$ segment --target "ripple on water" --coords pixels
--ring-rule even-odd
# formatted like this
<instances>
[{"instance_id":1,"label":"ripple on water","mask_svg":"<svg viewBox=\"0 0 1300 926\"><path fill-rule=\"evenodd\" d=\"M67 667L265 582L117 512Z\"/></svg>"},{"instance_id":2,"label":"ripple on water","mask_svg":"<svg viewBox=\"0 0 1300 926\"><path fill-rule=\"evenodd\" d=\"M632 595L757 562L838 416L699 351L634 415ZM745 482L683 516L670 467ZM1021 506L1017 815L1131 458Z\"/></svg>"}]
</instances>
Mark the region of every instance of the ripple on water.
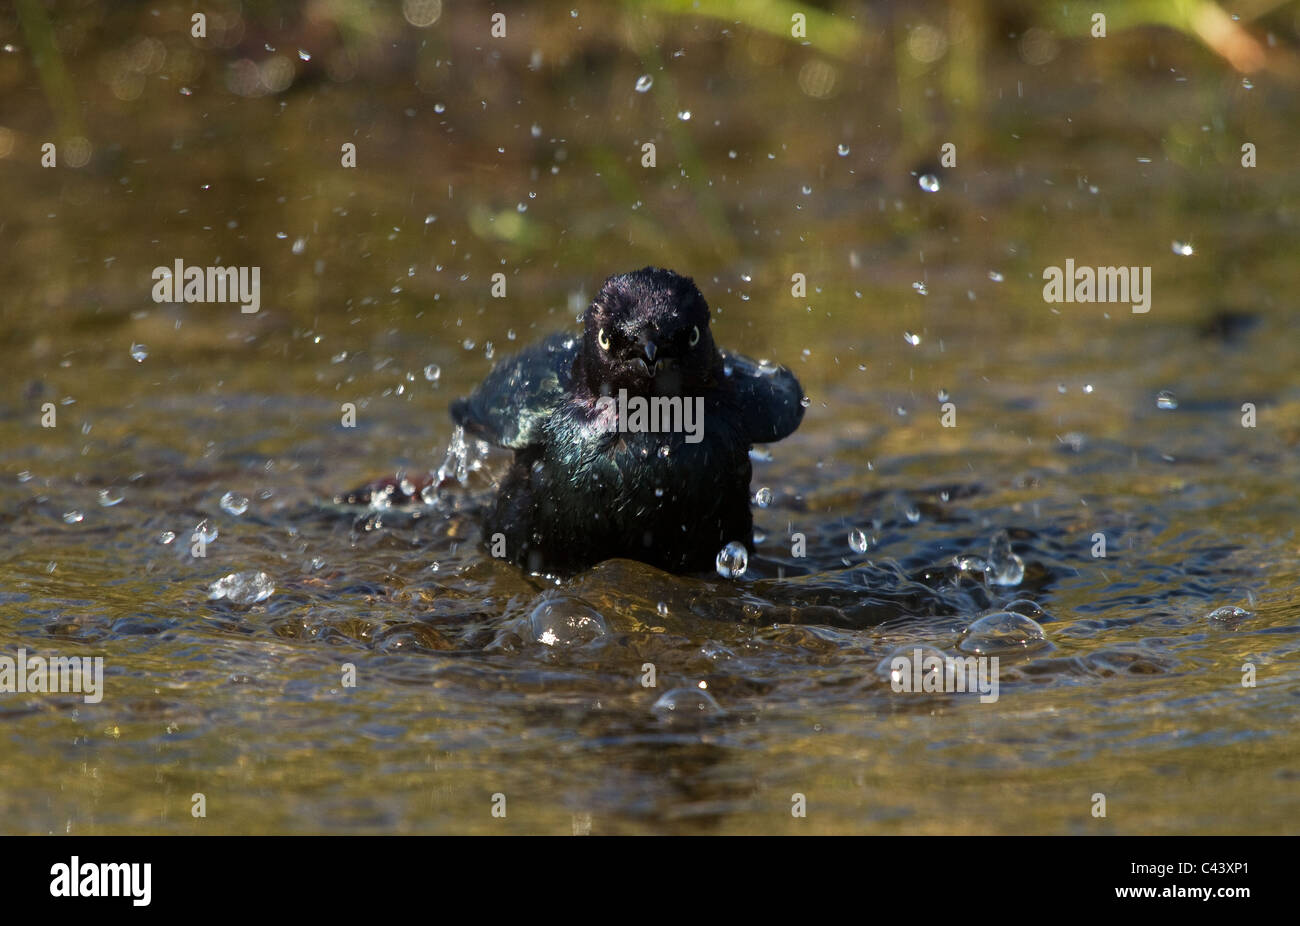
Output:
<instances>
[{"instance_id":1,"label":"ripple on water","mask_svg":"<svg viewBox=\"0 0 1300 926\"><path fill-rule=\"evenodd\" d=\"M1109 677L1117 675L1153 675L1170 673L1177 667L1178 661L1172 657L1149 648L1136 645L1127 646L1121 645L1091 652L1081 657L1083 663L1091 672L1103 677Z\"/></svg>"}]
</instances>

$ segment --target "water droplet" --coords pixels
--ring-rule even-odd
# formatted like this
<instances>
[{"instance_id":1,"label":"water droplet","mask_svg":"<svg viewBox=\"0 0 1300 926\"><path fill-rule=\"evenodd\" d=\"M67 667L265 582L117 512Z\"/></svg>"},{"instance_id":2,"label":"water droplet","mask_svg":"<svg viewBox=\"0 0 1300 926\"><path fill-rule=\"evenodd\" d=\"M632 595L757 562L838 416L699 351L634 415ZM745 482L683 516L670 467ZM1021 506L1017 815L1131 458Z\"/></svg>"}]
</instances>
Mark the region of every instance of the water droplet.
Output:
<instances>
[{"instance_id":1,"label":"water droplet","mask_svg":"<svg viewBox=\"0 0 1300 926\"><path fill-rule=\"evenodd\" d=\"M217 600L224 599L235 605L251 605L262 601L271 596L275 589L273 582L266 573L258 571L246 571L239 573L233 573L219 579L210 586L209 600Z\"/></svg>"},{"instance_id":2,"label":"water droplet","mask_svg":"<svg viewBox=\"0 0 1300 926\"><path fill-rule=\"evenodd\" d=\"M298 56L302 61L307 62L312 59L312 55L304 49L299 48L297 51Z\"/></svg>"},{"instance_id":3,"label":"water droplet","mask_svg":"<svg viewBox=\"0 0 1300 926\"><path fill-rule=\"evenodd\" d=\"M305 252L306 241L306 237L297 237L294 241L291 247L292 254L300 255Z\"/></svg>"},{"instance_id":4,"label":"water droplet","mask_svg":"<svg viewBox=\"0 0 1300 926\"><path fill-rule=\"evenodd\" d=\"M1247 90L1253 89L1254 85L1252 81L1248 78L1242 78L1242 87Z\"/></svg>"},{"instance_id":5,"label":"water droplet","mask_svg":"<svg viewBox=\"0 0 1300 926\"><path fill-rule=\"evenodd\" d=\"M73 524L79 523L84 520L84 514L82 511L73 509L68 511L63 514L64 523Z\"/></svg>"},{"instance_id":6,"label":"water droplet","mask_svg":"<svg viewBox=\"0 0 1300 926\"><path fill-rule=\"evenodd\" d=\"M991 539L987 565L985 573L988 584L1000 586L1018 586L1023 579L1025 570L1023 560L1013 552L1008 533L1004 530L999 532Z\"/></svg>"},{"instance_id":7,"label":"water droplet","mask_svg":"<svg viewBox=\"0 0 1300 926\"><path fill-rule=\"evenodd\" d=\"M990 270L988 273L988 278L994 282L1003 282L1004 278L1003 274L994 270Z\"/></svg>"},{"instance_id":8,"label":"water droplet","mask_svg":"<svg viewBox=\"0 0 1300 926\"><path fill-rule=\"evenodd\" d=\"M837 154L842 157L847 157L850 153L850 146L844 143L840 143L837 148Z\"/></svg>"},{"instance_id":9,"label":"water droplet","mask_svg":"<svg viewBox=\"0 0 1300 926\"><path fill-rule=\"evenodd\" d=\"M904 338L905 342L912 346L918 346L922 341L922 337L909 331L904 333Z\"/></svg>"},{"instance_id":10,"label":"water droplet","mask_svg":"<svg viewBox=\"0 0 1300 926\"><path fill-rule=\"evenodd\" d=\"M684 110L677 113L677 118L682 121L689 121L692 116L691 112L688 110Z\"/></svg>"},{"instance_id":11,"label":"water droplet","mask_svg":"<svg viewBox=\"0 0 1300 926\"><path fill-rule=\"evenodd\" d=\"M1084 384L1082 390L1084 394L1092 394L1094 391L1094 386L1091 384Z\"/></svg>"},{"instance_id":12,"label":"water droplet","mask_svg":"<svg viewBox=\"0 0 1300 926\"><path fill-rule=\"evenodd\" d=\"M656 609L657 613L660 617L667 617L669 613L669 608L666 602L661 601L657 603Z\"/></svg>"},{"instance_id":13,"label":"water droplet","mask_svg":"<svg viewBox=\"0 0 1300 926\"><path fill-rule=\"evenodd\" d=\"M162 531L158 537L158 542L163 545L171 544L176 538L176 533L172 531Z\"/></svg>"},{"instance_id":14,"label":"water droplet","mask_svg":"<svg viewBox=\"0 0 1300 926\"><path fill-rule=\"evenodd\" d=\"M758 363L758 372L762 375L772 375L779 371L779 366L766 358L761 358Z\"/></svg>"},{"instance_id":15,"label":"water droplet","mask_svg":"<svg viewBox=\"0 0 1300 926\"><path fill-rule=\"evenodd\" d=\"M911 283L913 288L919 295L928 295L928 288L925 282L921 281Z\"/></svg>"},{"instance_id":16,"label":"water droplet","mask_svg":"<svg viewBox=\"0 0 1300 926\"><path fill-rule=\"evenodd\" d=\"M921 176L918 181L920 188L925 191L932 193L940 190L940 181L933 175L927 174Z\"/></svg>"},{"instance_id":17,"label":"water droplet","mask_svg":"<svg viewBox=\"0 0 1300 926\"><path fill-rule=\"evenodd\" d=\"M662 720L686 720L722 716L725 712L711 694L701 688L676 688L663 693L651 708L652 712Z\"/></svg>"},{"instance_id":18,"label":"water droplet","mask_svg":"<svg viewBox=\"0 0 1300 926\"><path fill-rule=\"evenodd\" d=\"M1176 240L1171 243L1171 248L1174 254L1182 256L1190 256L1194 254L1194 247L1190 243L1177 241Z\"/></svg>"},{"instance_id":19,"label":"water droplet","mask_svg":"<svg viewBox=\"0 0 1300 926\"><path fill-rule=\"evenodd\" d=\"M130 350L130 356L138 363L143 362L148 356L148 352L146 346L142 344L132 343Z\"/></svg>"},{"instance_id":20,"label":"water droplet","mask_svg":"<svg viewBox=\"0 0 1300 926\"><path fill-rule=\"evenodd\" d=\"M535 606L529 616L529 623L534 640L548 646L573 646L587 643L609 633L604 618L596 611L577 599L564 597L545 599Z\"/></svg>"},{"instance_id":21,"label":"water droplet","mask_svg":"<svg viewBox=\"0 0 1300 926\"><path fill-rule=\"evenodd\" d=\"M854 529L848 535L848 544L850 549L854 552L860 554L865 553L868 548L868 539L866 533L860 529Z\"/></svg>"},{"instance_id":22,"label":"water droplet","mask_svg":"<svg viewBox=\"0 0 1300 926\"><path fill-rule=\"evenodd\" d=\"M736 578L741 576L746 572L748 565L748 550L741 542L731 541L716 556L716 571L722 578Z\"/></svg>"},{"instance_id":23,"label":"water droplet","mask_svg":"<svg viewBox=\"0 0 1300 926\"><path fill-rule=\"evenodd\" d=\"M444 113L446 108L444 103L436 103L434 106L434 111L439 114Z\"/></svg>"},{"instance_id":24,"label":"water droplet","mask_svg":"<svg viewBox=\"0 0 1300 926\"><path fill-rule=\"evenodd\" d=\"M1002 611L984 616L972 623L959 645L959 649L965 652L986 655L1034 650L1047 645L1044 629L1031 618L1017 613Z\"/></svg>"},{"instance_id":25,"label":"water droplet","mask_svg":"<svg viewBox=\"0 0 1300 926\"><path fill-rule=\"evenodd\" d=\"M1179 406L1175 395L1170 390L1161 390L1156 397L1156 404L1158 409L1165 410L1175 410Z\"/></svg>"},{"instance_id":26,"label":"water droplet","mask_svg":"<svg viewBox=\"0 0 1300 926\"><path fill-rule=\"evenodd\" d=\"M756 492L754 498L755 504L760 508L767 508L771 503L773 499L773 491L768 487L761 487Z\"/></svg>"},{"instance_id":27,"label":"water droplet","mask_svg":"<svg viewBox=\"0 0 1300 926\"><path fill-rule=\"evenodd\" d=\"M424 368L423 373L426 379L431 382L437 382L440 378L441 372L440 367L436 364L429 364Z\"/></svg>"},{"instance_id":28,"label":"water droplet","mask_svg":"<svg viewBox=\"0 0 1300 926\"><path fill-rule=\"evenodd\" d=\"M940 388L937 394L937 400L942 403L948 401L950 397L948 393L944 388Z\"/></svg>"},{"instance_id":29,"label":"water droplet","mask_svg":"<svg viewBox=\"0 0 1300 926\"><path fill-rule=\"evenodd\" d=\"M239 516L245 513L249 506L249 499L233 492L226 492L220 499L220 506L225 512L234 516Z\"/></svg>"},{"instance_id":30,"label":"water droplet","mask_svg":"<svg viewBox=\"0 0 1300 926\"><path fill-rule=\"evenodd\" d=\"M806 184L801 187L802 194L806 196L810 195L813 191L811 186Z\"/></svg>"},{"instance_id":31,"label":"water droplet","mask_svg":"<svg viewBox=\"0 0 1300 926\"><path fill-rule=\"evenodd\" d=\"M654 81L652 75L648 74L643 74L636 80L635 87L636 92L641 93L646 93L652 88Z\"/></svg>"},{"instance_id":32,"label":"water droplet","mask_svg":"<svg viewBox=\"0 0 1300 926\"><path fill-rule=\"evenodd\" d=\"M112 507L117 505L124 500L124 493L115 487L99 490L98 497L99 504L103 507Z\"/></svg>"}]
</instances>

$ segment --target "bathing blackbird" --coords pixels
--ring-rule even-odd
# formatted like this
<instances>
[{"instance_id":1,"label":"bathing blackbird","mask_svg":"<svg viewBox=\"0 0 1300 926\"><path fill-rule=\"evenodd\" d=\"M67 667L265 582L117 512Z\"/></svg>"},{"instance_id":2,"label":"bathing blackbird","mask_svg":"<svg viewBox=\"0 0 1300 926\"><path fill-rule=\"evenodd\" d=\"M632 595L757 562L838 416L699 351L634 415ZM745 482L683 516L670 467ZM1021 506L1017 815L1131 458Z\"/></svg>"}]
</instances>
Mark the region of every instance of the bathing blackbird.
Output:
<instances>
[{"instance_id":1,"label":"bathing blackbird","mask_svg":"<svg viewBox=\"0 0 1300 926\"><path fill-rule=\"evenodd\" d=\"M719 550L733 540L752 550L750 446L779 440L797 429L803 414L801 386L790 370L716 348L711 334L709 306L691 279L668 270L650 267L608 278L585 313L582 335L555 334L498 363L473 394L452 404L451 417L468 432L516 452L514 461L484 519L484 545L532 572L566 575L611 557L629 557L675 572L712 570Z\"/></svg>"}]
</instances>

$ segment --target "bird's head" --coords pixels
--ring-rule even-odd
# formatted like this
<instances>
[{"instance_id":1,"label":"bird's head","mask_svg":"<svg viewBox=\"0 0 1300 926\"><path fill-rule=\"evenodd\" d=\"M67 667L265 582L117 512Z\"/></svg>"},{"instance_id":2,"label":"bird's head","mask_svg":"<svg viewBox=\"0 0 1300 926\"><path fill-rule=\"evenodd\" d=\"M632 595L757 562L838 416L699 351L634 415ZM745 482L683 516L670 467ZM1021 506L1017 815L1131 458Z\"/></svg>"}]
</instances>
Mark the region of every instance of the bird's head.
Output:
<instances>
[{"instance_id":1,"label":"bird's head","mask_svg":"<svg viewBox=\"0 0 1300 926\"><path fill-rule=\"evenodd\" d=\"M616 395L621 387L636 395L695 395L708 384L717 353L709 327L710 315L709 306L691 279L669 270L648 267L637 271L608 277L585 313L582 352L584 378L593 395Z\"/></svg>"}]
</instances>

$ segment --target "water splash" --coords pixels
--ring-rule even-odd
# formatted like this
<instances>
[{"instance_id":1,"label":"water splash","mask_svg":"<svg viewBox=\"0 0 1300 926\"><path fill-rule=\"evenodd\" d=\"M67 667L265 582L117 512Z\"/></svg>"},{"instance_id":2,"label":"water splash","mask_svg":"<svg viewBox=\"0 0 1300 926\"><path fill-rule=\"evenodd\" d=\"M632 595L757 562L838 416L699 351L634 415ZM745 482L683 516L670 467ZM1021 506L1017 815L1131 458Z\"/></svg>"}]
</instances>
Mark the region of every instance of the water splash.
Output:
<instances>
[{"instance_id":1,"label":"water splash","mask_svg":"<svg viewBox=\"0 0 1300 926\"><path fill-rule=\"evenodd\" d=\"M1024 561L1012 549L1008 533L1004 530L994 535L990 542L990 547L985 572L986 579L989 585L1004 586L1017 586L1022 582L1025 572Z\"/></svg>"},{"instance_id":2,"label":"water splash","mask_svg":"<svg viewBox=\"0 0 1300 926\"><path fill-rule=\"evenodd\" d=\"M209 600L226 600L233 604L243 606L255 604L269 598L275 590L273 582L266 573L258 571L247 571L239 573L231 573L214 582L210 587Z\"/></svg>"}]
</instances>

